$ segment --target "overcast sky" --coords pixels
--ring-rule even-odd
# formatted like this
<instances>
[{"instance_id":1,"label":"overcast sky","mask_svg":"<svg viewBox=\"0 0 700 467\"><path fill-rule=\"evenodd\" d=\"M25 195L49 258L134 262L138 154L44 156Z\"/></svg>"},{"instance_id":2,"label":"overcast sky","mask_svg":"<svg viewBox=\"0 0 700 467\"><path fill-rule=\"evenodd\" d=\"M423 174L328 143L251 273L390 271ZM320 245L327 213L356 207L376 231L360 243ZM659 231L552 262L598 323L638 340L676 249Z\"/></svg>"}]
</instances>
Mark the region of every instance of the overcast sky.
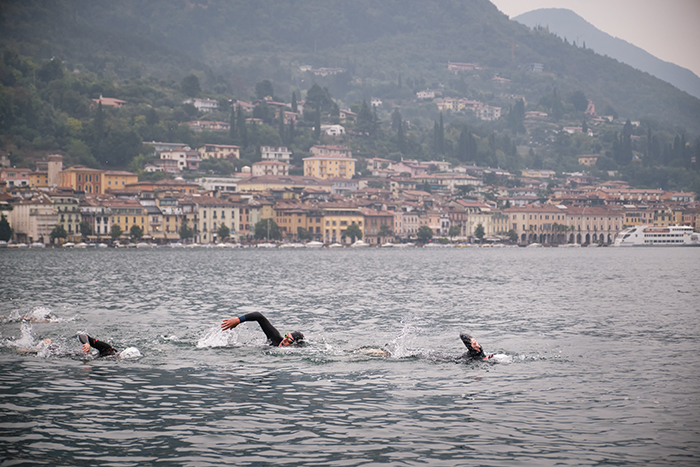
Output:
<instances>
[{"instance_id":1,"label":"overcast sky","mask_svg":"<svg viewBox=\"0 0 700 467\"><path fill-rule=\"evenodd\" d=\"M645 50L660 59L677 64L692 71L700 77L700 0L490 0L500 10L511 18L523 13L542 8L561 8L573 11L597 28L613 36L624 40Z\"/></svg>"}]
</instances>

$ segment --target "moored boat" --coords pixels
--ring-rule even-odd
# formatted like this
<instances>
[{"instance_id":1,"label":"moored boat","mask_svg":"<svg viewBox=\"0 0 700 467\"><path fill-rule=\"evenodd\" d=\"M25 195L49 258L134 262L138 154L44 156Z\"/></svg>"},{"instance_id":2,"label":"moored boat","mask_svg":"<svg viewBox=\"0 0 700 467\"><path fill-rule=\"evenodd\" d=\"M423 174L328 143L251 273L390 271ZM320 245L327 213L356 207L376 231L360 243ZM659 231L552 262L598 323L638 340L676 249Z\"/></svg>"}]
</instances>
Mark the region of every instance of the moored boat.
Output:
<instances>
[{"instance_id":1,"label":"moored boat","mask_svg":"<svg viewBox=\"0 0 700 467\"><path fill-rule=\"evenodd\" d=\"M617 235L614 242L614 246L620 247L631 246L700 246L700 234L693 231L692 227L686 226L663 226L641 225L629 228L622 231Z\"/></svg>"}]
</instances>

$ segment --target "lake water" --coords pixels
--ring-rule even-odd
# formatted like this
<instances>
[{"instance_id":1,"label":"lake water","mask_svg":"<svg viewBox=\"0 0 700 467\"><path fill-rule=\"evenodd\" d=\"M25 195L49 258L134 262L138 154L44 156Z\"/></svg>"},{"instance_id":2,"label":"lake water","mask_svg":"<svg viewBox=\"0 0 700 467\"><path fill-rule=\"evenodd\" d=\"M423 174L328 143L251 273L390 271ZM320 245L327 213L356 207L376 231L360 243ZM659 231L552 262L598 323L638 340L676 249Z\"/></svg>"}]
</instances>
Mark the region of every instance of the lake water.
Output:
<instances>
[{"instance_id":1,"label":"lake water","mask_svg":"<svg viewBox=\"0 0 700 467\"><path fill-rule=\"evenodd\" d=\"M459 465L700 465L700 248L596 249L511 249L412 249L258 250L252 249L0 250L0 465L184 465L452 466ZM220 320L259 310L282 332L302 330L310 343L303 348L271 348L254 321L222 333ZM82 330L121 349L132 347L130 359L83 357L76 334ZM454 359L465 351L458 333L468 329L497 360L467 364ZM49 323L23 322L21 316L49 317ZM46 348L39 344L48 337L54 342Z\"/></svg>"}]
</instances>

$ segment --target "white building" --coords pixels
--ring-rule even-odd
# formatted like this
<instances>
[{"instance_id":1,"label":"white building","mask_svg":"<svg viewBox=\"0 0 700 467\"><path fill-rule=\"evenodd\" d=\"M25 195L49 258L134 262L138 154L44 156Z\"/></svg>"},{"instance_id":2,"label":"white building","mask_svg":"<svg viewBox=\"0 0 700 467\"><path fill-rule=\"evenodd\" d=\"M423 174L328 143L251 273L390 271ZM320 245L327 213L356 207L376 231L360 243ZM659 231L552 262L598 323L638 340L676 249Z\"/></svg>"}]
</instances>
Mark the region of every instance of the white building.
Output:
<instances>
[{"instance_id":1,"label":"white building","mask_svg":"<svg viewBox=\"0 0 700 467\"><path fill-rule=\"evenodd\" d=\"M184 101L183 104L192 104L198 111L203 112L211 112L218 109L218 101L210 99L200 99L192 98Z\"/></svg>"},{"instance_id":2,"label":"white building","mask_svg":"<svg viewBox=\"0 0 700 467\"><path fill-rule=\"evenodd\" d=\"M258 162L252 164L252 177L267 175L284 176L288 175L289 164L283 162L267 160Z\"/></svg>"},{"instance_id":3,"label":"white building","mask_svg":"<svg viewBox=\"0 0 700 467\"><path fill-rule=\"evenodd\" d=\"M335 136L345 134L345 129L343 126L339 125L335 124L337 125L321 125L321 132L325 133L326 135Z\"/></svg>"},{"instance_id":4,"label":"white building","mask_svg":"<svg viewBox=\"0 0 700 467\"><path fill-rule=\"evenodd\" d=\"M262 160L274 161L285 162L289 163L291 159L292 153L287 147L267 146L261 146L261 152Z\"/></svg>"},{"instance_id":5,"label":"white building","mask_svg":"<svg viewBox=\"0 0 700 467\"><path fill-rule=\"evenodd\" d=\"M501 116L501 107L494 107L485 105L475 109L475 113L479 119L483 120L490 121L498 120Z\"/></svg>"}]
</instances>

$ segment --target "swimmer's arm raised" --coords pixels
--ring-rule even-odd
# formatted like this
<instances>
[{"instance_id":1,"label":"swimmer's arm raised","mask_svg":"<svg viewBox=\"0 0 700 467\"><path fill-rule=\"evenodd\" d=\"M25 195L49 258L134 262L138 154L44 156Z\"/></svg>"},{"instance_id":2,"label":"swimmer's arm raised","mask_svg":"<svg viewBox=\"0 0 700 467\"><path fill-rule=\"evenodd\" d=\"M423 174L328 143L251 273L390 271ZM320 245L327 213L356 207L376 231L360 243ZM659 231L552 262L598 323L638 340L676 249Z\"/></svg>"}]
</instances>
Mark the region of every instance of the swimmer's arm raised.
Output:
<instances>
[{"instance_id":1,"label":"swimmer's arm raised","mask_svg":"<svg viewBox=\"0 0 700 467\"><path fill-rule=\"evenodd\" d=\"M226 330L234 328L239 325L241 321L239 317L235 317L235 318L226 319L222 321L221 328L222 330Z\"/></svg>"}]
</instances>

